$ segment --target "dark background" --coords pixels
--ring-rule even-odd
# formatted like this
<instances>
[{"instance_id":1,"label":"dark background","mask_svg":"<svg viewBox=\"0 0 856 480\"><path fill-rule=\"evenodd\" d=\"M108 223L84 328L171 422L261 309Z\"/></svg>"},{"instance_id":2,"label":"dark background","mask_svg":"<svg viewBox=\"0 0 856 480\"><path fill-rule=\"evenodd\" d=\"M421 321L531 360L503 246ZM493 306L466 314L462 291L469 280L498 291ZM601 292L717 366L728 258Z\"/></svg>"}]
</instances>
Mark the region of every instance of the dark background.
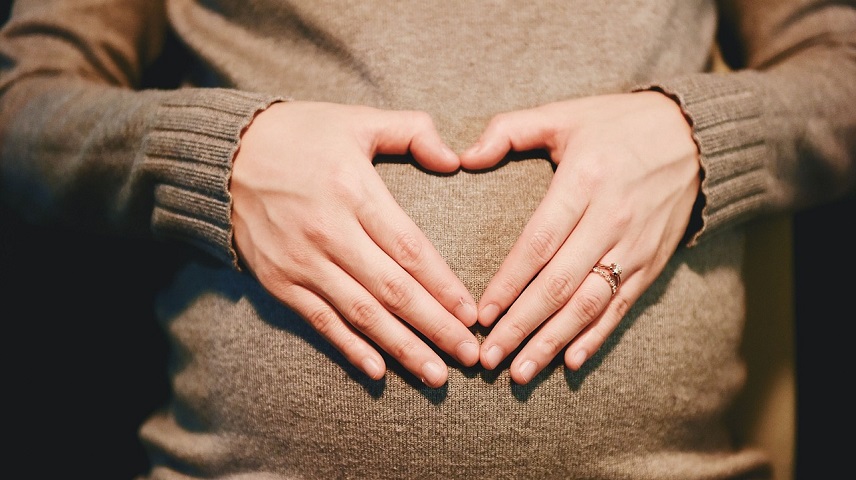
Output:
<instances>
[{"instance_id":1,"label":"dark background","mask_svg":"<svg viewBox=\"0 0 856 480\"><path fill-rule=\"evenodd\" d=\"M141 421L167 400L166 344L159 326L153 321L152 302L156 289L167 277L158 260L174 253L155 243L33 227L7 211L0 210L0 297L7 382L5 387L7 426L4 437L14 445L5 455L7 467L23 467L27 478L47 478L71 473L94 479L130 479L147 469L146 454L136 435ZM849 469L853 402L847 394L853 379L849 332L856 315L853 307L856 235L853 230L856 213L856 198L851 197L835 203L795 214L793 226L798 400L796 469L797 479L835 478ZM5 20L10 1L0 1L0 24Z\"/></svg>"}]
</instances>

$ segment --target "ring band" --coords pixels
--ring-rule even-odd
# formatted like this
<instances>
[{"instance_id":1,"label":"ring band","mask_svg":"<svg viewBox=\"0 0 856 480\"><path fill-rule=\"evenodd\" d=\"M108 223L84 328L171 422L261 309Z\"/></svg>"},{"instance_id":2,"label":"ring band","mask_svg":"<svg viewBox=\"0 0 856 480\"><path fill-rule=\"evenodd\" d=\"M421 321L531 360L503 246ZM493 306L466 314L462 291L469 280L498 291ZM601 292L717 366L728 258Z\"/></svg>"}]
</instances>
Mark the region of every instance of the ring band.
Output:
<instances>
[{"instance_id":1,"label":"ring band","mask_svg":"<svg viewBox=\"0 0 856 480\"><path fill-rule=\"evenodd\" d=\"M592 272L596 273L606 280L610 286L613 296L616 294L617 290L621 283L622 267L616 263L612 263L608 266L598 262L592 269Z\"/></svg>"}]
</instances>

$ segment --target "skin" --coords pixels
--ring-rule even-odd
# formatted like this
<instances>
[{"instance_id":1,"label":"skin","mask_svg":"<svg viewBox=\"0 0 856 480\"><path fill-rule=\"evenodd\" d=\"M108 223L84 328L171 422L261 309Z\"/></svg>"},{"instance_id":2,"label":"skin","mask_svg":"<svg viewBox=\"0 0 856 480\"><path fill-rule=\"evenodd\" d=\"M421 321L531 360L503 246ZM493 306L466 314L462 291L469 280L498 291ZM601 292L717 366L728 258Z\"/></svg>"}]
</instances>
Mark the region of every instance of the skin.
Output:
<instances>
[{"instance_id":1,"label":"skin","mask_svg":"<svg viewBox=\"0 0 856 480\"><path fill-rule=\"evenodd\" d=\"M564 349L565 366L575 371L598 349L638 298L652 284L674 252L685 233L700 186L699 153L688 124L676 102L657 91L597 96L547 104L536 108L500 114L490 121L478 142L460 156L463 168L478 169L494 165L511 150L546 149L558 167L547 193L479 300L478 323L494 327L481 345L480 362L486 369L494 369L511 351L527 341L510 366L510 374L515 383L526 384ZM597 263L608 265L614 261L623 267L622 283L614 297L608 283L591 269Z\"/></svg>"},{"instance_id":2,"label":"skin","mask_svg":"<svg viewBox=\"0 0 856 480\"><path fill-rule=\"evenodd\" d=\"M410 329L415 328L440 349L468 367L479 363L479 343L467 327L475 324L477 316L474 299L427 238L398 205L371 164L375 154L411 154L425 169L449 173L461 167L457 155L442 142L429 115L420 112L380 110L368 107L309 102L276 103L258 115L244 133L234 164L230 189L233 199L234 240L240 259L271 294L296 311L353 364L374 380L384 376L386 365L377 348L387 352L428 386L440 387L448 380L448 368L436 352Z\"/></svg>"},{"instance_id":3,"label":"skin","mask_svg":"<svg viewBox=\"0 0 856 480\"><path fill-rule=\"evenodd\" d=\"M231 186L235 245L244 264L270 293L299 313L355 366L375 380L384 376L386 366L376 347L384 350L430 387L440 387L448 380L448 368L430 346L419 339L408 325L467 367L479 363L492 370L512 351L526 342L509 369L515 383L526 384L563 350L566 367L576 371L604 342L637 299L655 281L683 237L700 185L699 154L687 121L675 101L655 91L582 98L496 115L476 143L459 157L442 142L428 114L311 102L277 103L258 115L244 134L234 164ZM547 193L477 304L426 237L397 204L371 164L374 155L411 153L424 168L439 172L492 167L510 151L546 149L558 167ZM590 269L598 263L622 265L621 285L614 297L608 283ZM480 347L468 327L476 323L494 327Z\"/></svg>"}]
</instances>

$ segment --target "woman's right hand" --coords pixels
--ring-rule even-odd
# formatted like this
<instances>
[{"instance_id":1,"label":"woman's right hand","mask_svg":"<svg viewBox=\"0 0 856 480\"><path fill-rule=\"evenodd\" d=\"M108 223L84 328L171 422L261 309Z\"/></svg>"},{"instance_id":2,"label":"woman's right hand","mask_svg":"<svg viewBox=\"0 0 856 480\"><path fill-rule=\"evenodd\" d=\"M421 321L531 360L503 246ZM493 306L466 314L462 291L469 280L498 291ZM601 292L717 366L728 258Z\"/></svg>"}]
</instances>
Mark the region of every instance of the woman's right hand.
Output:
<instances>
[{"instance_id":1,"label":"woman's right hand","mask_svg":"<svg viewBox=\"0 0 856 480\"><path fill-rule=\"evenodd\" d=\"M385 362L373 344L387 352L430 387L442 387L449 375L444 361L410 327L467 367L479 361L479 343L467 327L476 322L475 300L422 232L398 205L371 163L376 154L411 154L424 168L439 172L454 172L460 165L457 155L443 143L427 113L407 111L388 111L367 107L315 102L279 102L258 114L242 136L240 148L235 157L230 189L233 201L234 242L241 261L271 294L301 315L351 362L374 380L385 375Z\"/></svg>"}]
</instances>

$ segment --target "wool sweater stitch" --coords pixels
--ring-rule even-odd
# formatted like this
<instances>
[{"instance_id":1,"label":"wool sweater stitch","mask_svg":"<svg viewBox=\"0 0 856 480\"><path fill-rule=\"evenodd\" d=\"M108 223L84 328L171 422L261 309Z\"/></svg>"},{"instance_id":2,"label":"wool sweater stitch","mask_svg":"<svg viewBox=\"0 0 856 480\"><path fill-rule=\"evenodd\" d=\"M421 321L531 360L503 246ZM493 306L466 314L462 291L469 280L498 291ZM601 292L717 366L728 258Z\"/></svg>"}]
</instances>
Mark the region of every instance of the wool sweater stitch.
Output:
<instances>
[{"instance_id":1,"label":"wool sweater stitch","mask_svg":"<svg viewBox=\"0 0 856 480\"><path fill-rule=\"evenodd\" d=\"M841 196L856 184L856 56L856 6L853 2L664 0L434 2L266 0L19 0L0 36L0 180L2 201L34 221L179 242L194 246L158 299L157 313L172 346L170 404L143 424L140 437L152 454L151 479L222 478L477 478L700 479L770 478L765 453L734 443L723 419L745 382L745 366L739 352L744 324L743 241L747 223L770 213L793 211ZM495 371L452 365L448 384L440 389L427 388L388 359L391 370L382 381L372 381L351 366L295 313L269 296L239 264L231 240L229 177L241 133L261 109L287 98L428 111L446 142L459 151L473 142L493 114L569 98L650 88L665 92L682 106L700 150L704 178L689 238L595 356L578 373L565 370L560 357L526 387L512 383L505 362ZM489 171L434 176L405 161L378 162L376 168L399 203L423 230L477 299L546 190L553 172L549 158L521 158ZM190 53L175 72L180 83L167 89L146 83L164 49L178 46ZM712 54L719 39L733 72L712 72Z\"/></svg>"}]
</instances>

